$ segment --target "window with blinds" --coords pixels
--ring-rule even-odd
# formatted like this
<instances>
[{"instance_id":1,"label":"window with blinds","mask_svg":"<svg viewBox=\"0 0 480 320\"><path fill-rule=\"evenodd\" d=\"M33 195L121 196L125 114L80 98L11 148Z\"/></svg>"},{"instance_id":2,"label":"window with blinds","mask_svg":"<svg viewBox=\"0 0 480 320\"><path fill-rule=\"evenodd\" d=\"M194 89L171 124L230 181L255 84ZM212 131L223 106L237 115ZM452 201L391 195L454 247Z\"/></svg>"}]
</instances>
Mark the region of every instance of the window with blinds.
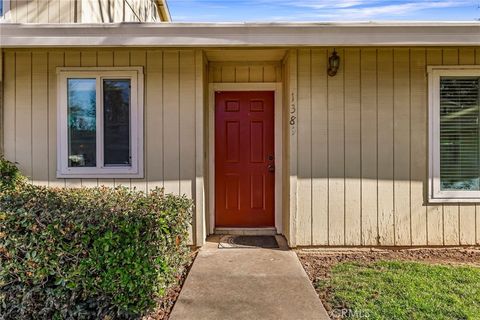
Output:
<instances>
[{"instance_id":1,"label":"window with blinds","mask_svg":"<svg viewBox=\"0 0 480 320\"><path fill-rule=\"evenodd\" d=\"M466 76L459 77L449 76L442 76L440 79L439 115L440 114L440 190L445 191L480 191L480 112L479 108L480 102L480 77Z\"/></svg>"}]
</instances>

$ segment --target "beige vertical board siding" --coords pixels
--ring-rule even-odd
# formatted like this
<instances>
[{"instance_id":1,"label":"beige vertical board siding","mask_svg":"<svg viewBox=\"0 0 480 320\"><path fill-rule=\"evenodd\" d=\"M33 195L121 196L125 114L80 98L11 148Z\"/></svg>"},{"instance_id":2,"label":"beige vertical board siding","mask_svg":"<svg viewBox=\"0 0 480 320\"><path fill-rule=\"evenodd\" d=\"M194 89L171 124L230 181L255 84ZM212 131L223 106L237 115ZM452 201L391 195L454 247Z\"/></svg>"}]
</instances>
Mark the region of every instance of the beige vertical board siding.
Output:
<instances>
[{"instance_id":1,"label":"beige vertical board siding","mask_svg":"<svg viewBox=\"0 0 480 320\"><path fill-rule=\"evenodd\" d=\"M440 245L444 244L444 219L443 204L429 204L427 207L427 245ZM427 65L442 65L442 49L430 48L426 50L426 57ZM425 105L428 105L428 97L425 102Z\"/></svg>"},{"instance_id":2,"label":"beige vertical board siding","mask_svg":"<svg viewBox=\"0 0 480 320\"><path fill-rule=\"evenodd\" d=\"M297 185L298 175L298 134L297 130L298 112L298 94L297 90L298 86L298 50L292 48L288 53L288 62L286 66L288 77L288 93L289 109L288 126L288 133L289 141L288 145L289 159L289 196L290 198L288 211L290 216L289 223L289 245L293 246L297 246L297 217L298 195Z\"/></svg>"},{"instance_id":3,"label":"beige vertical board siding","mask_svg":"<svg viewBox=\"0 0 480 320\"><path fill-rule=\"evenodd\" d=\"M361 187L362 191L361 198L361 221L362 245L376 245L378 241L377 210L377 105L377 91L376 49L362 49L361 56L361 121ZM351 148L347 144L346 148Z\"/></svg>"},{"instance_id":4,"label":"beige vertical board siding","mask_svg":"<svg viewBox=\"0 0 480 320\"><path fill-rule=\"evenodd\" d=\"M444 245L457 245L460 243L459 232L460 225L459 206L458 204L444 204ZM443 65L458 65L458 48L449 48L443 50Z\"/></svg>"},{"instance_id":5,"label":"beige vertical board siding","mask_svg":"<svg viewBox=\"0 0 480 320\"><path fill-rule=\"evenodd\" d=\"M329 245L345 245L345 134L344 83L344 60L340 59L340 67L335 77L328 77L328 150L329 155L328 160L329 186ZM344 57L344 50L340 49L338 52L339 56ZM328 56L333 52L329 50Z\"/></svg>"},{"instance_id":6,"label":"beige vertical board siding","mask_svg":"<svg viewBox=\"0 0 480 320\"><path fill-rule=\"evenodd\" d=\"M73 21L70 14L71 12L71 6L74 5L72 0L61 0L59 3L59 8L60 18L59 16L60 23L69 23L73 22Z\"/></svg>"},{"instance_id":7,"label":"beige vertical board siding","mask_svg":"<svg viewBox=\"0 0 480 320\"><path fill-rule=\"evenodd\" d=\"M311 86L311 49L300 49L298 52L298 143L298 152L299 156L298 161L297 195L298 199L297 216L297 245L311 245L312 235L311 231L312 225L312 137L311 133L312 125L312 104L311 95L312 91Z\"/></svg>"},{"instance_id":8,"label":"beige vertical board siding","mask_svg":"<svg viewBox=\"0 0 480 320\"><path fill-rule=\"evenodd\" d=\"M361 245L361 179L361 158L362 154L361 149L361 140L362 136L361 127L363 118L361 115L361 78L360 74L361 70L360 53L360 49L345 49L344 59L345 71L344 85L345 105L345 245ZM375 130L376 127L369 124L370 130ZM375 139L371 143L376 143ZM377 153L373 153L374 158ZM374 103L371 107L375 108Z\"/></svg>"},{"instance_id":9,"label":"beige vertical board siding","mask_svg":"<svg viewBox=\"0 0 480 320\"><path fill-rule=\"evenodd\" d=\"M276 82L276 76L277 78L276 69L277 66L272 64L273 65L265 65L263 69L263 75L264 73L263 80L265 82Z\"/></svg>"},{"instance_id":10,"label":"beige vertical board siding","mask_svg":"<svg viewBox=\"0 0 480 320\"><path fill-rule=\"evenodd\" d=\"M411 238L410 201L410 102L410 86L409 75L410 71L409 54L409 49L394 49L394 191L395 199L394 203L395 241L395 245L411 245Z\"/></svg>"},{"instance_id":11,"label":"beige vertical board siding","mask_svg":"<svg viewBox=\"0 0 480 320\"><path fill-rule=\"evenodd\" d=\"M280 82L282 78L280 63L268 61L262 62L263 61L247 62L237 62L234 61L230 62L209 62L209 82L216 83L230 83L234 82L238 83L257 82Z\"/></svg>"},{"instance_id":12,"label":"beige vertical board siding","mask_svg":"<svg viewBox=\"0 0 480 320\"><path fill-rule=\"evenodd\" d=\"M130 52L127 50L114 50L113 55L113 63L115 67L121 67L130 66ZM124 186L130 188L131 186L131 179L126 178L128 179L114 179L114 182L115 186ZM156 90L159 91L160 89ZM145 122L146 124L146 119Z\"/></svg>"},{"instance_id":13,"label":"beige vertical board siding","mask_svg":"<svg viewBox=\"0 0 480 320\"><path fill-rule=\"evenodd\" d=\"M38 22L41 23L48 23L49 21L49 2L47 1L39 1L37 8L38 12Z\"/></svg>"},{"instance_id":14,"label":"beige vertical board siding","mask_svg":"<svg viewBox=\"0 0 480 320\"><path fill-rule=\"evenodd\" d=\"M327 79L327 49L312 49L312 55L311 67L312 103L311 120L313 125L311 137L312 141L312 245L328 245L328 120L327 116L328 112Z\"/></svg>"},{"instance_id":15,"label":"beige vertical board siding","mask_svg":"<svg viewBox=\"0 0 480 320\"><path fill-rule=\"evenodd\" d=\"M210 76L209 82L222 82L222 68L219 66L210 66L209 73L209 78Z\"/></svg>"},{"instance_id":16,"label":"beige vertical board siding","mask_svg":"<svg viewBox=\"0 0 480 320\"><path fill-rule=\"evenodd\" d=\"M235 82L248 82L249 80L249 67L247 66L238 66L235 71Z\"/></svg>"},{"instance_id":17,"label":"beige vertical board siding","mask_svg":"<svg viewBox=\"0 0 480 320\"><path fill-rule=\"evenodd\" d=\"M15 15L16 19L15 22L20 22L27 23L28 21L28 5L29 1L27 0L16 0L16 3L14 7L16 13Z\"/></svg>"},{"instance_id":18,"label":"beige vertical board siding","mask_svg":"<svg viewBox=\"0 0 480 320\"><path fill-rule=\"evenodd\" d=\"M60 23L60 13L59 8L60 10L60 1L62 0L49 0L48 3L48 22L51 23ZM19 22L21 21L16 21Z\"/></svg>"},{"instance_id":19,"label":"beige vertical board siding","mask_svg":"<svg viewBox=\"0 0 480 320\"><path fill-rule=\"evenodd\" d=\"M47 71L48 63L48 56L46 51L34 51L32 54L32 138L32 178L34 183L44 185L48 184L49 177L48 176L48 75Z\"/></svg>"},{"instance_id":20,"label":"beige vertical board siding","mask_svg":"<svg viewBox=\"0 0 480 320\"><path fill-rule=\"evenodd\" d=\"M48 117L48 140L49 148L48 146L49 178L49 185L58 187L65 186L65 179L57 179L56 176L57 169L56 165L57 161L56 159L57 153L57 121L58 123L57 114L57 76L56 71L57 67L64 66L65 56L64 52L56 51L50 51L48 54Z\"/></svg>"},{"instance_id":21,"label":"beige vertical board siding","mask_svg":"<svg viewBox=\"0 0 480 320\"><path fill-rule=\"evenodd\" d=\"M145 129L146 134L144 142L145 150L145 171L148 182L148 188L163 187L164 179L163 165L164 167L163 143L164 139L162 130L157 130L164 125L163 114L163 52L158 50L147 51L147 71L146 82L152 89L147 91L146 100L146 104L149 108L144 111L145 115Z\"/></svg>"},{"instance_id":22,"label":"beige vertical board siding","mask_svg":"<svg viewBox=\"0 0 480 320\"><path fill-rule=\"evenodd\" d=\"M15 128L16 120L15 122L16 106L16 81L15 83L16 52L9 51L4 53L4 71L3 78L4 76L3 87L4 92L3 109L3 121L2 125L3 135L3 151L6 158L7 159L15 163L15 147L16 149L15 140L15 134L16 130Z\"/></svg>"},{"instance_id":23,"label":"beige vertical board siding","mask_svg":"<svg viewBox=\"0 0 480 320\"><path fill-rule=\"evenodd\" d=\"M153 2L149 0L114 0L110 1L86 0L79 0L81 3L81 22L97 23L120 22L149 22L156 21L157 14L152 9ZM70 13L69 17L73 23L74 21L74 12L73 8L76 0L61 0L70 6Z\"/></svg>"},{"instance_id":24,"label":"beige vertical board siding","mask_svg":"<svg viewBox=\"0 0 480 320\"><path fill-rule=\"evenodd\" d=\"M393 105L393 49L378 49L377 54L377 101L378 105L377 128L377 142L379 147L377 151L378 171L377 170L378 186L378 241L380 245L384 245L391 246L395 244L394 235L394 191L393 174L394 170L393 147L394 134L393 121L394 116ZM368 190L363 191L368 193Z\"/></svg>"},{"instance_id":25,"label":"beige vertical board siding","mask_svg":"<svg viewBox=\"0 0 480 320\"><path fill-rule=\"evenodd\" d=\"M359 49L349 48L339 52L343 63L337 76L324 78L328 56L324 49L299 49L298 66L298 117L297 121L298 145L295 147L296 137L290 137L290 144L299 151L295 157L295 150L290 150L290 184L296 183L297 187L289 195L295 199L294 206L290 201L291 225L295 225L296 237L292 240L298 245L324 245L325 228L328 235L328 245L356 244L359 238L362 245L428 245L457 244L473 244L478 241L477 218L478 213L473 205L441 205L427 204L428 110L426 66L446 64L470 64L477 62L472 49L440 48L363 48ZM357 183L361 184L361 219L355 219L355 201L358 197ZM357 164L361 164L361 174L354 178ZM352 161L360 149L361 161ZM292 91L296 90L293 83L288 82L287 87ZM325 209L329 218L322 221ZM360 125L360 139L354 135L358 130ZM322 171L326 163L328 170L326 174ZM324 133L325 128L329 128L327 138ZM360 102L360 110L354 108Z\"/></svg>"},{"instance_id":26,"label":"beige vertical board siding","mask_svg":"<svg viewBox=\"0 0 480 320\"><path fill-rule=\"evenodd\" d=\"M16 104L15 110L16 114L15 119L15 145L23 147L15 149L15 159L21 171L25 175L31 180L32 178L32 120L32 90L31 67L31 61L32 57L31 52L25 51L16 52L15 69L16 73L15 78L16 96L15 100Z\"/></svg>"},{"instance_id":27,"label":"beige vertical board siding","mask_svg":"<svg viewBox=\"0 0 480 320\"><path fill-rule=\"evenodd\" d=\"M146 50L141 49L137 49L130 52L130 65L136 67L143 67L144 73L145 78L148 78L148 73L149 71L146 67L146 60L147 56L146 54ZM144 117L147 113L151 106L146 100L145 97L147 97L151 89L152 90L159 90L155 83L149 83L144 83ZM131 179L131 187L137 190L142 191L147 191L147 179L145 175L143 179ZM151 133L144 133L144 144L146 139L147 141ZM144 159L148 159L148 155L146 154L146 150L144 150Z\"/></svg>"},{"instance_id":28,"label":"beige vertical board siding","mask_svg":"<svg viewBox=\"0 0 480 320\"><path fill-rule=\"evenodd\" d=\"M253 65L250 67L249 74L249 81L252 82L263 82L264 68L264 66L260 65Z\"/></svg>"},{"instance_id":29,"label":"beige vertical board siding","mask_svg":"<svg viewBox=\"0 0 480 320\"><path fill-rule=\"evenodd\" d=\"M202 50L195 50L195 100L194 105L195 127L195 207L194 220L193 218L194 228L195 244L199 246L203 245L206 237L206 222L205 216L207 212L205 204L205 192L206 174L204 157L205 149L205 140L208 136L205 132L204 119L206 118L204 110L204 106L208 107L207 103L204 104L207 94L204 95L204 91L208 89L208 84L206 76L206 61Z\"/></svg>"},{"instance_id":30,"label":"beige vertical board siding","mask_svg":"<svg viewBox=\"0 0 480 320\"><path fill-rule=\"evenodd\" d=\"M27 19L28 23L38 23L38 9L37 7L40 1L29 1L27 4Z\"/></svg>"},{"instance_id":31,"label":"beige vertical board siding","mask_svg":"<svg viewBox=\"0 0 480 320\"><path fill-rule=\"evenodd\" d=\"M421 245L427 243L427 222L426 199L428 180L427 171L428 147L427 143L428 121L428 107L425 102L427 95L426 60L426 54L425 49L410 49L410 99L411 109L410 120L411 124L410 129L410 143L411 147L410 160L411 164L410 171L410 179L411 183L410 188L411 225L412 245Z\"/></svg>"},{"instance_id":32,"label":"beige vertical board siding","mask_svg":"<svg viewBox=\"0 0 480 320\"><path fill-rule=\"evenodd\" d=\"M164 54L164 81L163 85L164 91L164 142L164 156L165 162L164 166L165 188L165 192L178 194L180 193L179 176L180 172L179 161L180 156L179 135L180 134L179 101L179 51L166 51Z\"/></svg>"},{"instance_id":33,"label":"beige vertical board siding","mask_svg":"<svg viewBox=\"0 0 480 320\"><path fill-rule=\"evenodd\" d=\"M180 99L179 104L179 155L180 174L179 172L180 188L180 195L185 195L190 198L195 194L194 186L195 168L195 97L195 56L193 51L180 51L179 56L179 84L180 82L179 95ZM192 226L190 226L189 233L189 239L190 243L194 242L193 237L194 236Z\"/></svg>"},{"instance_id":34,"label":"beige vertical board siding","mask_svg":"<svg viewBox=\"0 0 480 320\"><path fill-rule=\"evenodd\" d=\"M231 65L224 65L221 70L221 76L222 82L235 82L235 78L236 70L235 66Z\"/></svg>"},{"instance_id":35,"label":"beige vertical board siding","mask_svg":"<svg viewBox=\"0 0 480 320\"><path fill-rule=\"evenodd\" d=\"M180 154L180 194L185 195L191 198L193 194L194 182L191 178L195 176L195 88L195 56L194 51L180 51L179 57L180 59L180 83L179 94L180 98L179 113L180 128L179 132Z\"/></svg>"}]
</instances>

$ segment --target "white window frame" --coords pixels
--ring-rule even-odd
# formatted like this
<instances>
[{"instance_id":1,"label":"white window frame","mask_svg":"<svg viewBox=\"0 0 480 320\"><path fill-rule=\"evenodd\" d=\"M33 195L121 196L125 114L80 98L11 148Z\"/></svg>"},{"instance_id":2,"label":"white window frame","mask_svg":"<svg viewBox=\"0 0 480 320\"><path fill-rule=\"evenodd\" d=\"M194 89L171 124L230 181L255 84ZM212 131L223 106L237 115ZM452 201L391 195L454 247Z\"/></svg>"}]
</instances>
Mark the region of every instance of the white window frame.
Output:
<instances>
[{"instance_id":1,"label":"white window frame","mask_svg":"<svg viewBox=\"0 0 480 320\"><path fill-rule=\"evenodd\" d=\"M142 67L102 68L89 68L85 67L77 68L72 68L58 67L57 72L58 107L57 114L57 178L144 178L143 161L144 157L143 146L143 115L144 93L144 76ZM67 119L68 113L67 78L80 78L97 79L96 89L96 99L97 103L96 114L96 133L97 137L96 150L96 167L68 167L68 123ZM103 102L102 79L131 79L130 130L131 160L131 166L119 167L121 166L104 166L103 112Z\"/></svg>"},{"instance_id":2,"label":"white window frame","mask_svg":"<svg viewBox=\"0 0 480 320\"><path fill-rule=\"evenodd\" d=\"M480 76L480 66L428 66L429 97L429 191L428 201L432 203L459 203L463 202L474 203L480 203L480 191L454 191L450 190L446 191L442 191L440 187L440 77L445 76L456 76L460 77L465 76Z\"/></svg>"}]
</instances>

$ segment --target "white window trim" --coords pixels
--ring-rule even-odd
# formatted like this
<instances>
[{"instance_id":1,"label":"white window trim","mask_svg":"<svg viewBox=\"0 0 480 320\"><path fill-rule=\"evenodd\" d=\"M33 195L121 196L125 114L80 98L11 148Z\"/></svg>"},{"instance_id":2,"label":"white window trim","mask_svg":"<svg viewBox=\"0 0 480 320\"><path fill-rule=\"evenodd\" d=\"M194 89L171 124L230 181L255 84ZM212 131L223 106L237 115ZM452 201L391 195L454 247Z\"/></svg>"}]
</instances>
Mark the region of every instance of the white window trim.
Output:
<instances>
[{"instance_id":1,"label":"white window trim","mask_svg":"<svg viewBox=\"0 0 480 320\"><path fill-rule=\"evenodd\" d=\"M143 149L143 126L144 82L143 67L102 68L72 67L71 68L59 67L57 71L58 108L57 109L57 178L144 178ZM85 167L81 168L75 167L68 167L68 135L67 106L68 102L67 95L67 78L97 78L97 90L96 95L97 106L101 106L96 108L97 116L97 143L96 147L97 161L97 167ZM131 166L127 167L103 167L103 154L104 150L103 146L103 93L99 88L101 87L100 80L104 78L127 79L131 79L131 112L130 116L131 120Z\"/></svg>"},{"instance_id":2,"label":"white window trim","mask_svg":"<svg viewBox=\"0 0 480 320\"><path fill-rule=\"evenodd\" d=\"M442 191L440 188L440 76L480 76L480 66L428 66L429 97L429 177L428 200L432 203L480 203L480 191Z\"/></svg>"}]
</instances>

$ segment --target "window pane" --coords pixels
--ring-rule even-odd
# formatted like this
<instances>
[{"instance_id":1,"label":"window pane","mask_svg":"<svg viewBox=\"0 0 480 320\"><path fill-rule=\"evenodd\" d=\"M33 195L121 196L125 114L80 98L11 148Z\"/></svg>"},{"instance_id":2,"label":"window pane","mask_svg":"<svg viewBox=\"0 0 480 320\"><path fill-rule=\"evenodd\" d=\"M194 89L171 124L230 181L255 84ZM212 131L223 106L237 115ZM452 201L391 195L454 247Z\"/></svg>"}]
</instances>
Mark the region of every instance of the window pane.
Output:
<instances>
[{"instance_id":1,"label":"window pane","mask_svg":"<svg viewBox=\"0 0 480 320\"><path fill-rule=\"evenodd\" d=\"M479 145L480 141L479 137L480 131L479 118L479 90L480 78L476 77L441 77L440 84L440 181L442 190L480 190L480 166Z\"/></svg>"},{"instance_id":2,"label":"window pane","mask_svg":"<svg viewBox=\"0 0 480 320\"><path fill-rule=\"evenodd\" d=\"M69 167L96 167L96 79L68 79L68 135L69 151L68 153Z\"/></svg>"},{"instance_id":3,"label":"window pane","mask_svg":"<svg viewBox=\"0 0 480 320\"><path fill-rule=\"evenodd\" d=\"M104 103L104 160L105 166L127 166L131 165L130 126L130 79L119 79L117 80L109 79L103 81Z\"/></svg>"}]
</instances>

